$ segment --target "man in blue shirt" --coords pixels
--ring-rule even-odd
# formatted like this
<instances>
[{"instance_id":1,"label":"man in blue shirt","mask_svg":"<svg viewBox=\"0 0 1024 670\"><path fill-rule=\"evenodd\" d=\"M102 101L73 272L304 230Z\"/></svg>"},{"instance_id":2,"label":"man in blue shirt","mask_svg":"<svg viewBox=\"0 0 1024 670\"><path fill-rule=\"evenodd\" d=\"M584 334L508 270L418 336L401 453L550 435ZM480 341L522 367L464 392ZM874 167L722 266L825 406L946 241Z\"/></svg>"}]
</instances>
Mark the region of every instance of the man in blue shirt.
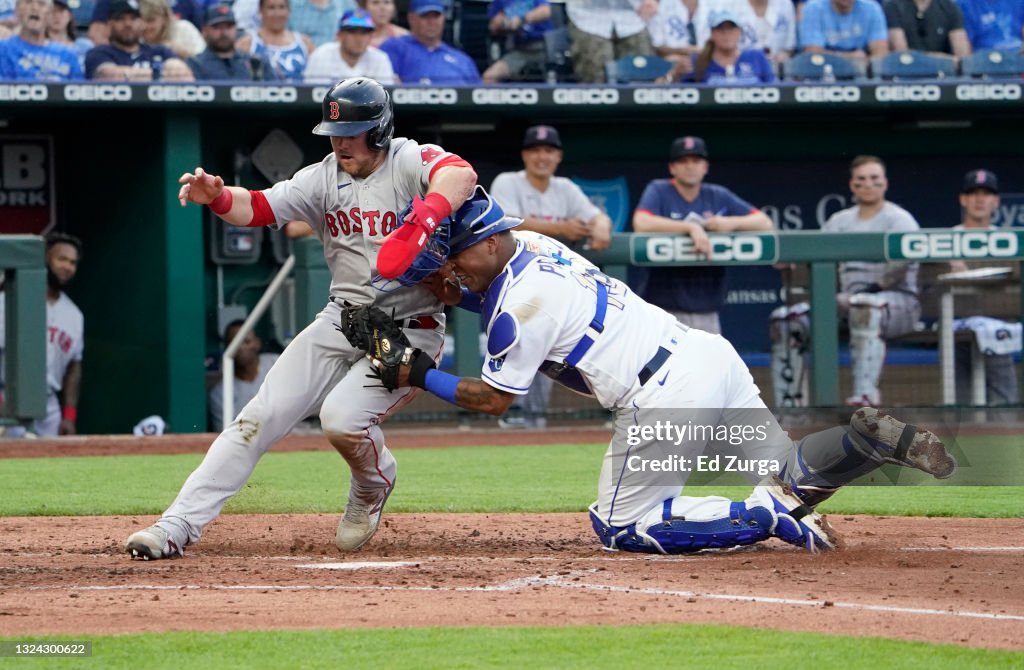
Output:
<instances>
[{"instance_id":1,"label":"man in blue shirt","mask_svg":"<svg viewBox=\"0 0 1024 670\"><path fill-rule=\"evenodd\" d=\"M411 34L386 40L380 47L390 58L397 77L403 84L418 84L472 85L480 83L480 74L473 60L465 53L447 44L442 41L447 0L412 0L408 14Z\"/></svg>"},{"instance_id":2,"label":"man in blue shirt","mask_svg":"<svg viewBox=\"0 0 1024 670\"><path fill-rule=\"evenodd\" d=\"M964 16L964 23L969 39L974 50L990 49L1009 50L1021 50L1024 33L1024 3L1019 0L957 0Z\"/></svg>"},{"instance_id":3,"label":"man in blue shirt","mask_svg":"<svg viewBox=\"0 0 1024 670\"><path fill-rule=\"evenodd\" d=\"M886 55L889 51L886 19L880 4L874 0L811 0L804 6L799 25L800 45L804 52L832 53L853 59L865 60Z\"/></svg>"},{"instance_id":4,"label":"man in blue shirt","mask_svg":"<svg viewBox=\"0 0 1024 670\"><path fill-rule=\"evenodd\" d=\"M671 147L669 169L672 178L653 180L644 190L633 216L633 230L639 233L672 233L689 235L697 255L709 256L711 248L707 232L763 231L772 229L771 218L721 185L703 183L709 167L706 145L701 137L688 136L675 139ZM726 268L721 266L699 267L683 267L651 268L643 280L634 282L634 289L645 300L671 313L683 324L716 334L721 332L718 311L724 303L726 294Z\"/></svg>"},{"instance_id":5,"label":"man in blue shirt","mask_svg":"<svg viewBox=\"0 0 1024 670\"><path fill-rule=\"evenodd\" d=\"M237 34L236 20L229 4L215 4L208 9L202 30L208 48L187 61L197 80L211 80L274 81L276 77L274 70L264 56L243 54L236 50L235 45Z\"/></svg>"},{"instance_id":6,"label":"man in blue shirt","mask_svg":"<svg viewBox=\"0 0 1024 670\"><path fill-rule=\"evenodd\" d=\"M47 18L52 8L52 0L18 0L15 11L19 22L18 34L0 42L0 80L64 81L83 78L83 74L76 55L69 47L49 41L46 36Z\"/></svg>"},{"instance_id":7,"label":"man in blue shirt","mask_svg":"<svg viewBox=\"0 0 1024 670\"><path fill-rule=\"evenodd\" d=\"M109 43L95 47L86 54L85 63L86 76L90 79L114 81L152 81L159 80L192 81L192 74L187 65L166 46L141 44L142 23L137 0L115 0L110 6L109 33Z\"/></svg>"}]
</instances>

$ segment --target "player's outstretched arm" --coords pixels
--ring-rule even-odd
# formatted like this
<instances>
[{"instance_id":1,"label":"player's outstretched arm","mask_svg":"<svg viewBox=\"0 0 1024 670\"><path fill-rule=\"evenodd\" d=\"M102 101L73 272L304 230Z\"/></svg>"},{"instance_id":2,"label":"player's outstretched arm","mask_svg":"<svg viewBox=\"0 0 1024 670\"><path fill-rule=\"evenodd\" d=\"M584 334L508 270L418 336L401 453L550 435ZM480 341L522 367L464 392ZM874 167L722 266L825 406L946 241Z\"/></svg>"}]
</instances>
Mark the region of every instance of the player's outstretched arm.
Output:
<instances>
[{"instance_id":1,"label":"player's outstretched arm","mask_svg":"<svg viewBox=\"0 0 1024 670\"><path fill-rule=\"evenodd\" d=\"M254 215L250 191L241 187L225 186L223 179L219 176L208 174L200 166L192 173L185 173L177 180L181 185L178 196L181 206L186 206L189 202L201 205L207 205L221 218L230 224L238 226L247 226L252 223Z\"/></svg>"}]
</instances>

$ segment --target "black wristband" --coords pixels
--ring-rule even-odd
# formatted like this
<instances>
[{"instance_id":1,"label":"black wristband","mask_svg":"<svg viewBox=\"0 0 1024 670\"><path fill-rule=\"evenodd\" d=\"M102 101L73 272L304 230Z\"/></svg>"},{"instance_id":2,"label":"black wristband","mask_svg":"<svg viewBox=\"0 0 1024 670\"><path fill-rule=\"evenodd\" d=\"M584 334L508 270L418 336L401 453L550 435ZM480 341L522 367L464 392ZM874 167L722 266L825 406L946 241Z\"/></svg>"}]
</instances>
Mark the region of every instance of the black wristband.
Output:
<instances>
[{"instance_id":1,"label":"black wristband","mask_svg":"<svg viewBox=\"0 0 1024 670\"><path fill-rule=\"evenodd\" d=\"M436 367L435 363L431 357L422 351L417 349L410 363L410 368L408 376L409 385L421 388L425 388L426 378L427 372Z\"/></svg>"}]
</instances>

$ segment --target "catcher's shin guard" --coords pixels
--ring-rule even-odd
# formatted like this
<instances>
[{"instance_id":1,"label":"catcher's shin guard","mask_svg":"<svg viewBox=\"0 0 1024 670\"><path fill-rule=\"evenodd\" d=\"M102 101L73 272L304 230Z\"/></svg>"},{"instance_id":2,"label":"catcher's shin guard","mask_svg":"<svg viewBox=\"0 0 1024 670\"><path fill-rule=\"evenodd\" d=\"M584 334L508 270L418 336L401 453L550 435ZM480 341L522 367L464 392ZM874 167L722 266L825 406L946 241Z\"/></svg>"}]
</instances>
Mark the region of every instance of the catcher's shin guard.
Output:
<instances>
[{"instance_id":1,"label":"catcher's shin guard","mask_svg":"<svg viewBox=\"0 0 1024 670\"><path fill-rule=\"evenodd\" d=\"M607 524L597 513L596 502L589 510L593 528L607 549L645 553L674 554L690 553L705 549L728 548L760 542L770 537L776 521L775 514L763 504L752 506L720 497L692 498L683 496L669 499L636 522L625 527L614 527Z\"/></svg>"},{"instance_id":2,"label":"catcher's shin guard","mask_svg":"<svg viewBox=\"0 0 1024 670\"><path fill-rule=\"evenodd\" d=\"M771 330L772 350L771 369L775 407L799 407L806 406L809 398L808 382L805 370L805 356L809 343L809 305L804 302L790 307L784 306L775 309L771 314Z\"/></svg>"},{"instance_id":3,"label":"catcher's shin guard","mask_svg":"<svg viewBox=\"0 0 1024 670\"><path fill-rule=\"evenodd\" d=\"M888 311L887 301L878 294L858 293L850 297L849 321L853 379L853 390L852 399L861 402L865 400L871 403L880 403L879 381L886 351L886 345L882 335Z\"/></svg>"}]
</instances>

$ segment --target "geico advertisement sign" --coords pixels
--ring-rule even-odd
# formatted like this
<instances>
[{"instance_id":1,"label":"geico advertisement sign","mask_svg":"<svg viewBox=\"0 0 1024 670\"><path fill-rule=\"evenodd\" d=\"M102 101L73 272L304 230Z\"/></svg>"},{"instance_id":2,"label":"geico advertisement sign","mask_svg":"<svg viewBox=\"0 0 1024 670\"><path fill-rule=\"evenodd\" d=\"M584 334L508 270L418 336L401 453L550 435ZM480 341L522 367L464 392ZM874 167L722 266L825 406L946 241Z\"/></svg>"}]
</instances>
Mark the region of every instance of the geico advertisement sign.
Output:
<instances>
[{"instance_id":1,"label":"geico advertisement sign","mask_svg":"<svg viewBox=\"0 0 1024 670\"><path fill-rule=\"evenodd\" d=\"M1006 231L972 232L915 233L887 234L886 252L889 260L940 260L949 259L1012 258L1017 256L1020 248L1018 232Z\"/></svg>"},{"instance_id":2,"label":"geico advertisement sign","mask_svg":"<svg viewBox=\"0 0 1024 670\"><path fill-rule=\"evenodd\" d=\"M634 244L633 253L633 263L638 264L669 264L681 262L697 263L716 262L750 263L773 262L777 259L777 237L773 235L711 235L709 238L712 250L710 258L696 253L692 239L688 236L634 238L640 244Z\"/></svg>"}]
</instances>

